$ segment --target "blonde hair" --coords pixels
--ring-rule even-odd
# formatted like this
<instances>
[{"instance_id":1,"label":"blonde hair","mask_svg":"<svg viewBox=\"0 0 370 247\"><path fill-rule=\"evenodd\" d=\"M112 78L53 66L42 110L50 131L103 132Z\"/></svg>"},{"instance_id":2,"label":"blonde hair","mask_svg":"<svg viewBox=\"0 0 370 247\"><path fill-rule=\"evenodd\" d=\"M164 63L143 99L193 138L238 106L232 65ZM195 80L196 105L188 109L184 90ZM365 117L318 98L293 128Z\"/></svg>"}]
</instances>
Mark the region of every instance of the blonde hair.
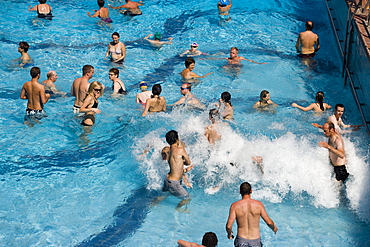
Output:
<instances>
[{"instance_id":1,"label":"blonde hair","mask_svg":"<svg viewBox=\"0 0 370 247\"><path fill-rule=\"evenodd\" d=\"M90 85L88 90L87 95L93 95L93 91L96 86L100 86L101 89L100 96L103 96L104 94L104 89L103 85L99 82L97 81L93 81Z\"/></svg>"}]
</instances>

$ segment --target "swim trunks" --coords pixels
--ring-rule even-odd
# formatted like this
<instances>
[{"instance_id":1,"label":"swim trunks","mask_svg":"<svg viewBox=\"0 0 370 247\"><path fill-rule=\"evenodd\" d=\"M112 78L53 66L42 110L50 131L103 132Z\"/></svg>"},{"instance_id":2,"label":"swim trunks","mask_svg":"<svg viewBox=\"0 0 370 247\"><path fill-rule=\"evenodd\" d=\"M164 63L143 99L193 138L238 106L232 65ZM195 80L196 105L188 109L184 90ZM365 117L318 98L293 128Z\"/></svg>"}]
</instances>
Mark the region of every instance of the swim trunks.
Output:
<instances>
[{"instance_id":1,"label":"swim trunks","mask_svg":"<svg viewBox=\"0 0 370 247\"><path fill-rule=\"evenodd\" d=\"M315 55L315 53L310 53L312 54L299 54L298 56L302 58L313 58Z\"/></svg>"},{"instance_id":2,"label":"swim trunks","mask_svg":"<svg viewBox=\"0 0 370 247\"><path fill-rule=\"evenodd\" d=\"M162 190L164 191L168 191L173 195L180 198L185 199L189 198L190 196L183 186L182 185L182 180L169 180L167 176L166 176L164 180L164 185Z\"/></svg>"},{"instance_id":3,"label":"swim trunks","mask_svg":"<svg viewBox=\"0 0 370 247\"><path fill-rule=\"evenodd\" d=\"M133 13L130 11L127 10L123 12L120 12L125 15L134 16L142 15L142 13L138 13L138 14Z\"/></svg>"},{"instance_id":4,"label":"swim trunks","mask_svg":"<svg viewBox=\"0 0 370 247\"><path fill-rule=\"evenodd\" d=\"M113 22L110 17L104 18L100 17L101 20L108 23L112 23Z\"/></svg>"},{"instance_id":5,"label":"swim trunks","mask_svg":"<svg viewBox=\"0 0 370 247\"><path fill-rule=\"evenodd\" d=\"M79 113L81 106L73 105L73 112L75 113Z\"/></svg>"},{"instance_id":6,"label":"swim trunks","mask_svg":"<svg viewBox=\"0 0 370 247\"><path fill-rule=\"evenodd\" d=\"M44 117L47 117L47 115L44 110L35 110L27 108L26 111L26 115L25 119L30 118L30 117L33 118L40 120L41 119Z\"/></svg>"},{"instance_id":7,"label":"swim trunks","mask_svg":"<svg viewBox=\"0 0 370 247\"><path fill-rule=\"evenodd\" d=\"M261 247L263 246L260 238L258 239L251 240L242 238L238 236L237 235L234 242L234 246L237 247Z\"/></svg>"},{"instance_id":8,"label":"swim trunks","mask_svg":"<svg viewBox=\"0 0 370 247\"><path fill-rule=\"evenodd\" d=\"M349 175L349 174L346 169L345 165L341 165L343 166L334 166L334 171L336 175L336 180L341 181L345 181Z\"/></svg>"}]
</instances>

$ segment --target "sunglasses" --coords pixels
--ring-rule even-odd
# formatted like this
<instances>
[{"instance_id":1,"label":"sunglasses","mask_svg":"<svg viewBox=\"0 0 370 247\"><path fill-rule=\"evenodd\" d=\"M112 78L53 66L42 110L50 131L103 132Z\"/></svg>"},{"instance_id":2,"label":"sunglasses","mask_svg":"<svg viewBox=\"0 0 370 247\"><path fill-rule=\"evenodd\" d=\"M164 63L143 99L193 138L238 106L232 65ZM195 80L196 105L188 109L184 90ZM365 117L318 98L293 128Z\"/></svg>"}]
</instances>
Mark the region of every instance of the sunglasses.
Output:
<instances>
[{"instance_id":1,"label":"sunglasses","mask_svg":"<svg viewBox=\"0 0 370 247\"><path fill-rule=\"evenodd\" d=\"M191 46L191 48L197 48L197 46Z\"/></svg>"},{"instance_id":2,"label":"sunglasses","mask_svg":"<svg viewBox=\"0 0 370 247\"><path fill-rule=\"evenodd\" d=\"M186 88L180 87L181 90L185 90L190 88Z\"/></svg>"},{"instance_id":3,"label":"sunglasses","mask_svg":"<svg viewBox=\"0 0 370 247\"><path fill-rule=\"evenodd\" d=\"M116 74L110 73L109 72L109 76L114 76Z\"/></svg>"},{"instance_id":4,"label":"sunglasses","mask_svg":"<svg viewBox=\"0 0 370 247\"><path fill-rule=\"evenodd\" d=\"M95 89L95 88L92 90L99 92L101 92L101 89Z\"/></svg>"}]
</instances>

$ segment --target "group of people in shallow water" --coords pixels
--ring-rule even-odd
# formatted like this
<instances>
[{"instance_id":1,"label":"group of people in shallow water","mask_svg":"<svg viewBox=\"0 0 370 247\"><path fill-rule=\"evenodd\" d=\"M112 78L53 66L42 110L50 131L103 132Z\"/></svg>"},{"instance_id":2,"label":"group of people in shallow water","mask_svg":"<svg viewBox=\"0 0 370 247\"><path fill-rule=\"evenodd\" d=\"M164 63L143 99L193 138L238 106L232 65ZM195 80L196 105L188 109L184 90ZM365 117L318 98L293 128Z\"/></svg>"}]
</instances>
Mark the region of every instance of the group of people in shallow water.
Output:
<instances>
[{"instance_id":1,"label":"group of people in shallow water","mask_svg":"<svg viewBox=\"0 0 370 247\"><path fill-rule=\"evenodd\" d=\"M199 82L198 78L204 78L212 74L199 75L194 72L195 66L194 56L209 55L198 50L198 43L192 42L189 50L179 54L180 58L186 55L185 68L180 74L183 82L180 88L181 98L173 104L167 105L165 97L161 96L162 88L160 84L153 85L151 91L148 90L148 84L144 81L140 82L141 92L136 95L136 102L142 105L143 111L141 116L146 116L151 113L166 111L166 106L182 105L191 108L208 109L191 91ZM275 224L269 217L262 203L249 197L252 192L251 185L245 182L241 184L240 189L242 200L236 202L231 205L226 225L227 237L231 240L234 236L232 230L233 221L237 220L238 230L235 240L235 246L261 246L259 224L261 217L275 234L278 229ZM194 168L185 149L185 144L179 141L178 133L172 129L166 135L166 141L170 144L162 149L162 158L168 161L170 171L165 178L163 190L182 199L177 208L180 209L190 201L190 196L182 185L182 179L188 187L193 186L187 181L186 173ZM330 162L334 168L335 178L339 181L345 181L349 175L346 169L346 159L344 149L344 144L341 134L348 132L345 128L353 128L349 131L357 130L362 125L345 125L341 118L344 112L343 104L336 104L334 114L322 125L313 122L312 126L322 129L329 142L320 142L319 146L328 149ZM104 95L105 87L102 83L95 81L88 83L94 74L94 67L90 65L85 65L82 70L82 77L75 79L71 89L71 95L75 97L73 108L74 113L83 113L81 124L85 126L91 126L95 124L95 114L99 114L98 99ZM20 99L27 99L26 120L39 119L45 116L44 106L53 94L65 95L65 93L58 91L55 85L59 75L54 71L48 71L47 79L40 84L39 81L41 73L40 68L32 67L30 71L31 79L23 85L20 95ZM223 137L217 126L224 120L229 121L234 120L234 110L229 92L223 92L219 100L209 112L210 125L206 127L204 135L211 145L217 142ZM313 22L307 21L305 32L300 33L296 45L297 53L304 59L311 59L320 48L318 36L312 32ZM112 62L119 64L123 63L126 56L126 46L119 40L120 34L114 31L106 53ZM292 102L291 106L305 111L323 112L332 107L324 101L324 93L320 91L316 95L316 102L305 107ZM112 82L112 94L127 94L126 86L119 77L119 71L116 67L109 70L109 78ZM278 106L270 99L270 94L266 89L260 92L260 98L252 107L261 110L268 110ZM180 246L202 246L213 247L217 245L217 236L212 232L207 232L203 238L202 245L182 240L177 241ZM232 46L229 57L224 58L230 66L239 66L243 60L258 64L263 64L238 55L238 48ZM142 13L139 7L143 3L126 0L126 4L116 7L108 6L113 9L125 8L124 15L141 15ZM43 0L39 0L40 4L28 10L37 12L39 18L52 18L52 8ZM103 0L98 0L99 9L94 14L86 13L91 17L99 17L103 22L111 23L108 9L104 7L105 3ZM147 36L143 38L155 47L172 43L172 38L168 38L168 41L161 41L162 34L158 32ZM18 49L21 54L21 66L33 61L28 54L29 45L25 42L20 42ZM228 13L232 5L231 0L220 0L217 5L220 14L230 20ZM263 174L262 157L257 156L252 158L259 166ZM153 35L153 40L149 39Z\"/></svg>"}]
</instances>

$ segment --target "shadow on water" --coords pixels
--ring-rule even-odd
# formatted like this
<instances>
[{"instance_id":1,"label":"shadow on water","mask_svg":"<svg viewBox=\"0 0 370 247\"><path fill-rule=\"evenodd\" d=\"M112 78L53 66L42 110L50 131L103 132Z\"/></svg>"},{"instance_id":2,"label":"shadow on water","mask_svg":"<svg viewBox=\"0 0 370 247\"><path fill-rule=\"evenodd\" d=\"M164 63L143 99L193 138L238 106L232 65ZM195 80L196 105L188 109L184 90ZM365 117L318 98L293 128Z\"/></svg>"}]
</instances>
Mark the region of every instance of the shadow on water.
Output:
<instances>
[{"instance_id":1,"label":"shadow on water","mask_svg":"<svg viewBox=\"0 0 370 247\"><path fill-rule=\"evenodd\" d=\"M142 187L133 192L133 194L126 200L125 204L118 206L113 215L114 220L110 225L105 227L100 233L92 235L81 243L75 246L83 247L92 246L113 246L118 244L131 235L138 229L140 228L150 208L150 205L152 202L159 194L158 192L153 190L149 190L144 187Z\"/></svg>"}]
</instances>

